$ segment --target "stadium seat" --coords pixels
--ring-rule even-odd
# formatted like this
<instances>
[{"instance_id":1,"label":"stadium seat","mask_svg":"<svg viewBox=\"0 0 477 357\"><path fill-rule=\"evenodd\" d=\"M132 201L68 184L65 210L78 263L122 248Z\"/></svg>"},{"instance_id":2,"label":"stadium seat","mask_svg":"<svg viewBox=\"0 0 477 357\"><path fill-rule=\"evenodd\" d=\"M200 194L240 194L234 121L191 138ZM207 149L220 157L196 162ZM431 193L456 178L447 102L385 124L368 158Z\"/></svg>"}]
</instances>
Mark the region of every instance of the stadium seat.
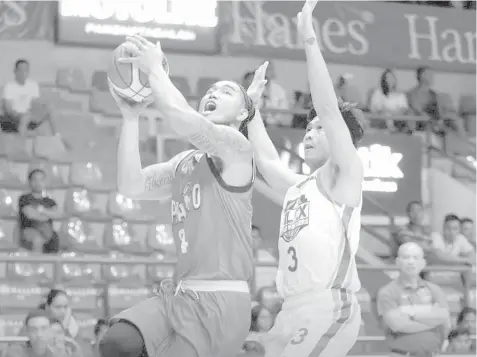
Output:
<instances>
[{"instance_id":1,"label":"stadium seat","mask_svg":"<svg viewBox=\"0 0 477 357\"><path fill-rule=\"evenodd\" d=\"M28 165L25 163L15 163L3 158L0 158L0 188L20 189L24 189L26 190L28 186L27 182L28 170Z\"/></svg>"},{"instance_id":2,"label":"stadium seat","mask_svg":"<svg viewBox=\"0 0 477 357\"><path fill-rule=\"evenodd\" d=\"M145 255L149 253L146 245L147 225L135 224L128 224L128 222L115 218L111 223L107 223L105 229L105 235L104 240L105 246L113 250L131 254Z\"/></svg>"},{"instance_id":3,"label":"stadium seat","mask_svg":"<svg viewBox=\"0 0 477 357\"><path fill-rule=\"evenodd\" d=\"M52 136L36 136L34 140L33 147L33 155L38 158L43 159L57 163L70 163L72 159L68 153L60 135L56 135Z\"/></svg>"},{"instance_id":4,"label":"stadium seat","mask_svg":"<svg viewBox=\"0 0 477 357\"><path fill-rule=\"evenodd\" d=\"M61 235L66 238L70 247L71 251L75 252L96 253L98 254L106 251L103 244L104 224L88 222L73 216L61 225Z\"/></svg>"},{"instance_id":5,"label":"stadium seat","mask_svg":"<svg viewBox=\"0 0 477 357\"><path fill-rule=\"evenodd\" d=\"M8 135L3 135L2 140L4 140L5 146L5 151L6 155L11 161L28 162L32 159L31 151L32 147L31 139L21 137L18 135L10 134Z\"/></svg>"},{"instance_id":6,"label":"stadium seat","mask_svg":"<svg viewBox=\"0 0 477 357\"><path fill-rule=\"evenodd\" d=\"M92 76L92 88L98 89L99 90L103 92L109 92L109 89L107 77L107 72L105 71L95 71Z\"/></svg>"},{"instance_id":7,"label":"stadium seat","mask_svg":"<svg viewBox=\"0 0 477 357\"><path fill-rule=\"evenodd\" d=\"M107 281L119 283L124 286L144 286L146 279L146 267L142 264L136 264L132 265L126 264L113 264L109 265L103 265L102 270L103 276ZM124 254L116 252L111 252L109 256L112 260L117 259L130 259L133 263L134 258Z\"/></svg>"},{"instance_id":8,"label":"stadium seat","mask_svg":"<svg viewBox=\"0 0 477 357\"><path fill-rule=\"evenodd\" d=\"M66 188L70 186L68 179L68 175L70 169L68 165L64 165L52 163L44 162L36 163L30 165L28 172L30 172L35 169L40 169L44 171L46 176L47 186L48 188L53 189Z\"/></svg>"},{"instance_id":9,"label":"stadium seat","mask_svg":"<svg viewBox=\"0 0 477 357\"><path fill-rule=\"evenodd\" d=\"M218 78L208 77L200 77L197 82L196 93L195 92L196 97L200 98L205 95L212 85L219 81L219 79Z\"/></svg>"},{"instance_id":10,"label":"stadium seat","mask_svg":"<svg viewBox=\"0 0 477 357\"><path fill-rule=\"evenodd\" d=\"M2 309L1 317L8 310L24 308L30 310L34 307L37 306L42 299L49 292L49 288L45 286L32 285L31 283L9 281L7 282L0 282L0 291L2 292L0 295L0 305Z\"/></svg>"},{"instance_id":11,"label":"stadium seat","mask_svg":"<svg viewBox=\"0 0 477 357\"><path fill-rule=\"evenodd\" d=\"M439 93L438 96L439 110L440 108L441 114L457 113L451 97L450 94L446 93Z\"/></svg>"},{"instance_id":12,"label":"stadium seat","mask_svg":"<svg viewBox=\"0 0 477 357\"><path fill-rule=\"evenodd\" d=\"M42 284L51 283L53 280L53 264L44 263L7 263L7 276L9 281L21 281L36 282ZM22 257L34 256L37 254L25 251L16 252L11 254L11 256Z\"/></svg>"},{"instance_id":13,"label":"stadium seat","mask_svg":"<svg viewBox=\"0 0 477 357\"><path fill-rule=\"evenodd\" d=\"M158 211L159 206L157 202L153 201L139 201L133 200L117 192L110 192L108 210L111 215L116 217L120 217L126 220L129 220L145 222L152 222L158 218Z\"/></svg>"},{"instance_id":14,"label":"stadium seat","mask_svg":"<svg viewBox=\"0 0 477 357\"><path fill-rule=\"evenodd\" d=\"M71 287L86 286L90 286L91 290L91 284L97 283L101 280L100 265L92 263L62 263L60 271L60 280L63 284L67 284ZM63 253L61 256L70 258L81 257L85 256L76 252L70 252L68 253ZM85 305L90 308L92 307L90 302L84 301Z\"/></svg>"},{"instance_id":15,"label":"stadium seat","mask_svg":"<svg viewBox=\"0 0 477 357\"><path fill-rule=\"evenodd\" d=\"M17 221L16 219L6 219L0 220L0 251L18 251L19 247L16 227Z\"/></svg>"},{"instance_id":16,"label":"stadium seat","mask_svg":"<svg viewBox=\"0 0 477 357\"><path fill-rule=\"evenodd\" d=\"M99 113L108 116L117 117L121 117L122 115L114 99L109 92L104 92L97 89L93 87L90 99L90 108L91 112L95 113Z\"/></svg>"},{"instance_id":17,"label":"stadium seat","mask_svg":"<svg viewBox=\"0 0 477 357\"><path fill-rule=\"evenodd\" d=\"M170 76L171 81L174 85L182 94L187 99L188 99L192 96L191 89L190 85L186 77L178 76Z\"/></svg>"},{"instance_id":18,"label":"stadium seat","mask_svg":"<svg viewBox=\"0 0 477 357\"><path fill-rule=\"evenodd\" d=\"M4 337L17 336L24 325L25 319L25 313L3 313L0 316L0 337ZM1 357L1 352L0 355Z\"/></svg>"},{"instance_id":19,"label":"stadium seat","mask_svg":"<svg viewBox=\"0 0 477 357\"><path fill-rule=\"evenodd\" d=\"M5 218L16 218L17 216L17 212L16 208L17 206L17 202L15 202L15 197L11 195L12 194L8 191L3 189L0 189L0 217Z\"/></svg>"},{"instance_id":20,"label":"stadium seat","mask_svg":"<svg viewBox=\"0 0 477 357\"><path fill-rule=\"evenodd\" d=\"M75 188L68 190L65 202L65 211L73 215L95 221L100 220L104 220L109 217L106 210L108 195L100 193L93 193L85 189Z\"/></svg>"},{"instance_id":21,"label":"stadium seat","mask_svg":"<svg viewBox=\"0 0 477 357\"><path fill-rule=\"evenodd\" d=\"M127 286L116 284L111 284L107 292L110 309L112 310L112 315L122 310L129 308L134 305L144 300L152 295L152 289L143 286L139 287Z\"/></svg>"},{"instance_id":22,"label":"stadium seat","mask_svg":"<svg viewBox=\"0 0 477 357\"><path fill-rule=\"evenodd\" d=\"M56 84L59 88L66 89L72 92L76 92L80 93L89 91L89 87L85 79L84 74L79 68L62 68L57 70L56 79Z\"/></svg>"},{"instance_id":23,"label":"stadium seat","mask_svg":"<svg viewBox=\"0 0 477 357\"><path fill-rule=\"evenodd\" d=\"M104 164L92 162L76 162L71 166L70 177L70 181L74 186L86 188L86 189L96 191L110 191L114 189L116 185L115 160L114 163Z\"/></svg>"},{"instance_id":24,"label":"stadium seat","mask_svg":"<svg viewBox=\"0 0 477 357\"><path fill-rule=\"evenodd\" d=\"M163 254L159 253L154 255L154 259L159 263L155 265L149 265L147 268L147 277L149 282L154 283L159 283L166 279L172 279L174 272L175 264L161 264L165 260L169 261L172 260Z\"/></svg>"},{"instance_id":25,"label":"stadium seat","mask_svg":"<svg viewBox=\"0 0 477 357\"><path fill-rule=\"evenodd\" d=\"M167 257L176 257L176 249L175 244L172 233L172 228L170 224L155 224L149 226L147 241L148 247L157 253L160 253Z\"/></svg>"}]
</instances>

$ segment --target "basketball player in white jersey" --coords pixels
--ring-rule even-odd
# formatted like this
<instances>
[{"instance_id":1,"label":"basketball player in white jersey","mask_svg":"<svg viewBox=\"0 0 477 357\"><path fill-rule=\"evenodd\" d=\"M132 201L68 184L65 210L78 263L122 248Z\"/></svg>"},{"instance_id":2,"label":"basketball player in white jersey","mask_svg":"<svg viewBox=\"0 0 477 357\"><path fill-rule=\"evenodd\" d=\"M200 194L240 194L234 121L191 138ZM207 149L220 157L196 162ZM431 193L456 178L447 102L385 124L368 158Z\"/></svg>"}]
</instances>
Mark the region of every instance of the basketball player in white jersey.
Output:
<instances>
[{"instance_id":1,"label":"basketball player in white jersey","mask_svg":"<svg viewBox=\"0 0 477 357\"><path fill-rule=\"evenodd\" d=\"M310 113L308 126L303 141L305 152L305 161L312 173L308 176L294 174L283 166L259 116L255 116L249 125L249 138L255 150L258 168L267 182L275 191L284 196L279 242L279 264L276 282L278 291L284 298L282 310L278 315L274 326L263 342L266 349L266 357L341 357L346 355L356 342L361 322L360 308L355 293L361 288L354 258L359 245L360 217L362 197L363 166L355 146L363 135L362 114L358 109L338 102L330 76L318 45L312 24L312 12L316 3L308 0L298 18L298 30L305 44L309 81L314 108ZM266 63L257 70L252 87L265 84Z\"/></svg>"}]
</instances>

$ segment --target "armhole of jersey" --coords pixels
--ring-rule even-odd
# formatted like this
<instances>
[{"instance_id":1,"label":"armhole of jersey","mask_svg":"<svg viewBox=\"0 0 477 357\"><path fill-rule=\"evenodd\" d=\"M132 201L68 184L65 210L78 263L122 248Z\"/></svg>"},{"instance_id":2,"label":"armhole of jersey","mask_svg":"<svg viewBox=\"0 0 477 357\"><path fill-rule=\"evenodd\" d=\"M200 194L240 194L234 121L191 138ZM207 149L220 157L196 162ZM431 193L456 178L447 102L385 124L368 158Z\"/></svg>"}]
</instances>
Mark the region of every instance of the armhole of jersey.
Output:
<instances>
[{"instance_id":1,"label":"armhole of jersey","mask_svg":"<svg viewBox=\"0 0 477 357\"><path fill-rule=\"evenodd\" d=\"M185 160L189 158L196 153L196 150L189 150L191 151L187 154L175 164L174 173L175 176L176 174L178 169L181 163L185 161Z\"/></svg>"},{"instance_id":2,"label":"armhole of jersey","mask_svg":"<svg viewBox=\"0 0 477 357\"><path fill-rule=\"evenodd\" d=\"M210 169L215 178L221 187L226 190L230 192L237 193L244 193L249 191L252 187L255 180L256 170L254 157L252 155L252 177L251 181L247 184L243 186L236 186L228 185L223 179L219 170L214 163L212 158L207 155L206 157Z\"/></svg>"}]
</instances>

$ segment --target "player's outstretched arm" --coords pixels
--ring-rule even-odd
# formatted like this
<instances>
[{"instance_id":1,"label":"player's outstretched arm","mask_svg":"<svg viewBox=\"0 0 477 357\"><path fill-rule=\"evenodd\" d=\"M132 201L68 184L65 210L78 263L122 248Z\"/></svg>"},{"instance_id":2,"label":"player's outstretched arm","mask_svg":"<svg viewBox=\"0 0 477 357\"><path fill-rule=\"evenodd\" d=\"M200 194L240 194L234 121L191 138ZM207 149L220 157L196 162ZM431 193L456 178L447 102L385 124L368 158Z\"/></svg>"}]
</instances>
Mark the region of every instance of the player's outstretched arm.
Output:
<instances>
[{"instance_id":1,"label":"player's outstretched arm","mask_svg":"<svg viewBox=\"0 0 477 357\"><path fill-rule=\"evenodd\" d=\"M252 82L247 91L247 93L253 101L256 108L255 116L248 125L248 136L254 150L258 168L266 181L271 187L281 194L284 195L289 188L304 178L304 176L296 174L283 165L276 149L266 130L264 123L259 110L259 103L266 83L265 74L269 62L264 62L256 71Z\"/></svg>"},{"instance_id":2,"label":"player's outstretched arm","mask_svg":"<svg viewBox=\"0 0 477 357\"><path fill-rule=\"evenodd\" d=\"M151 102L147 102L133 106L115 94L111 88L110 92L119 107L123 116L123 121L120 136L117 157L117 181L118 191L122 194L132 199L141 200L152 200L165 199L171 197L171 183L175 173L175 169L178 162L188 153L185 152L178 155L168 162L157 164L142 168L139 147L139 113Z\"/></svg>"},{"instance_id":3,"label":"player's outstretched arm","mask_svg":"<svg viewBox=\"0 0 477 357\"><path fill-rule=\"evenodd\" d=\"M312 13L317 1L313 0L307 0L301 12L297 17L297 24L298 30L305 44L305 48L309 81L312 99L315 110L326 134L330 148L331 161L338 169L338 176L336 186L332 195L338 203L352 205L359 205L363 175L363 167L347 126L339 110L338 101L331 78L317 41L316 35L313 28Z\"/></svg>"},{"instance_id":4,"label":"player's outstretched arm","mask_svg":"<svg viewBox=\"0 0 477 357\"><path fill-rule=\"evenodd\" d=\"M216 125L204 117L191 107L181 93L173 84L162 66L163 54L159 44L155 45L139 36L128 37L129 50L137 57L121 60L125 62L136 62L143 71L149 74L149 81L155 100L158 109L176 133L187 140L200 150L204 151L213 156L227 160L250 162L253 151L250 143L242 134L233 128L222 125Z\"/></svg>"}]
</instances>

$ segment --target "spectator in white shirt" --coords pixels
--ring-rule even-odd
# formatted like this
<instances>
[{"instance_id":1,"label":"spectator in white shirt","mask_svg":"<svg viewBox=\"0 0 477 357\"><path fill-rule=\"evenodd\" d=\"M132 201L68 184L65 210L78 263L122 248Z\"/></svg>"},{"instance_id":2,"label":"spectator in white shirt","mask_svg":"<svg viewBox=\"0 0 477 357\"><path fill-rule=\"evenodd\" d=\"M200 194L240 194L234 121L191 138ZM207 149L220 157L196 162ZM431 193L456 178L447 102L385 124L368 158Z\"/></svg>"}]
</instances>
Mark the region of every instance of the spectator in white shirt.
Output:
<instances>
[{"instance_id":1,"label":"spectator in white shirt","mask_svg":"<svg viewBox=\"0 0 477 357\"><path fill-rule=\"evenodd\" d=\"M4 132L17 133L24 136L28 130L36 130L45 120L49 119L49 114L47 108L39 100L40 95L38 83L34 80L29 78L29 72L30 66L28 61L21 59L16 61L14 71L15 79L5 84L2 95L3 116L0 120L1 127ZM32 115L32 110L35 106L35 115Z\"/></svg>"},{"instance_id":2,"label":"spectator in white shirt","mask_svg":"<svg viewBox=\"0 0 477 357\"><path fill-rule=\"evenodd\" d=\"M443 234L438 233L436 232L432 233L432 246L434 250L434 262L440 264L445 264L460 265L464 264L471 265L475 264L475 251L473 247L464 236L460 233L460 220L455 214L450 214L445 217L444 221Z\"/></svg>"},{"instance_id":3,"label":"spectator in white shirt","mask_svg":"<svg viewBox=\"0 0 477 357\"><path fill-rule=\"evenodd\" d=\"M270 61L267 71L267 83L263 95L263 109L271 109L290 110L290 103L285 90L276 80L276 75L274 63ZM292 114L276 113L267 113L265 110L262 116L267 125L286 126L291 126Z\"/></svg>"},{"instance_id":4,"label":"spectator in white shirt","mask_svg":"<svg viewBox=\"0 0 477 357\"><path fill-rule=\"evenodd\" d=\"M401 116L407 114L409 111L409 105L405 93L397 91L397 79L392 69L386 69L381 76L380 87L375 89L372 93L369 99L369 109L372 113L379 114L386 116ZM393 120L390 119L385 121L387 130L393 130L395 125L399 129L403 126L403 122L396 122L394 125Z\"/></svg>"}]
</instances>

